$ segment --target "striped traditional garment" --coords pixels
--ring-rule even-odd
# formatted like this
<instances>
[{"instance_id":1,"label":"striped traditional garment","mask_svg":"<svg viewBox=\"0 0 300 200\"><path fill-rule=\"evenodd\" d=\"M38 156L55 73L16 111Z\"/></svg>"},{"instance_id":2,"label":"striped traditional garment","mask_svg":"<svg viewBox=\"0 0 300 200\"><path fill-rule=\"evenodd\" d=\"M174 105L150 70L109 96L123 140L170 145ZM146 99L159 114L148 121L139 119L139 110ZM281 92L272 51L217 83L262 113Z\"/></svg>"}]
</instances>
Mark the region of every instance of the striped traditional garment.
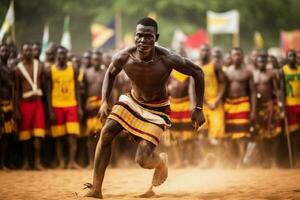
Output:
<instances>
[{"instance_id":1,"label":"striped traditional garment","mask_svg":"<svg viewBox=\"0 0 300 200\"><path fill-rule=\"evenodd\" d=\"M0 134L0 139L1 137L1 133L6 134L10 134L14 132L15 130L15 123L13 117L13 104L12 100L0 100L0 107L1 111L0 115L1 119Z\"/></svg>"},{"instance_id":2,"label":"striped traditional garment","mask_svg":"<svg viewBox=\"0 0 300 200\"><path fill-rule=\"evenodd\" d=\"M161 101L149 102L142 102L138 100L134 96L132 90L130 93L120 96L119 100L113 107L112 111L108 117L108 118L117 121L125 129L130 133L141 138L146 140L154 144L154 145L158 145L161 137L166 128L169 128L171 124L170 117L169 119L170 110L169 99L165 99Z\"/></svg>"},{"instance_id":3,"label":"striped traditional garment","mask_svg":"<svg viewBox=\"0 0 300 200\"><path fill-rule=\"evenodd\" d=\"M171 132L172 138L176 139L189 140L194 138L195 134L193 134L193 128L191 118L191 103L189 99L189 96L185 97L179 98L171 98L170 100L171 114L170 113L172 123Z\"/></svg>"},{"instance_id":4,"label":"striped traditional garment","mask_svg":"<svg viewBox=\"0 0 300 200\"><path fill-rule=\"evenodd\" d=\"M231 137L233 139L237 139L250 136L249 130L250 126L250 102L249 97L238 97L240 98L232 99L226 99L225 102L224 106L225 112L225 129L226 135Z\"/></svg>"},{"instance_id":5,"label":"striped traditional garment","mask_svg":"<svg viewBox=\"0 0 300 200\"><path fill-rule=\"evenodd\" d=\"M89 108L85 113L87 118L86 121L86 129L85 133L86 135L98 133L102 128L103 126L101 122L97 116L99 110L101 105L101 96L90 96L89 98L88 96L86 103Z\"/></svg>"}]
</instances>

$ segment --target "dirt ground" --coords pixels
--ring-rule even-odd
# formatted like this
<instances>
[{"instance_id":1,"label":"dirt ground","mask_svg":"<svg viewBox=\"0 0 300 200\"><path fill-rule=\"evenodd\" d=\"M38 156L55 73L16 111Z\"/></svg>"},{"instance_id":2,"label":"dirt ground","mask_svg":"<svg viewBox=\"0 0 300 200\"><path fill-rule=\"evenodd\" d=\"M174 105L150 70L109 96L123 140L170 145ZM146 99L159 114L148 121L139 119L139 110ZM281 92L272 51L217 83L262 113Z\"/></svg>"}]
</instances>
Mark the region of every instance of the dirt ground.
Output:
<instances>
[{"instance_id":1,"label":"dirt ground","mask_svg":"<svg viewBox=\"0 0 300 200\"><path fill-rule=\"evenodd\" d=\"M162 186L155 189L157 196L151 199L167 200L184 199L189 200L193 199L202 200L222 200L255 199L259 200L300 199L300 170L276 169L269 170L257 169L235 170L202 170L195 168L188 168L186 169L170 169L168 179ZM85 198L81 197L83 190L83 184L92 181L92 171L88 170L48 170L44 171L0 171L0 200L17 200L22 199L31 200L78 199L83 200L92 198ZM103 193L105 199L119 199L126 200L139 199L136 196L146 191L151 179L153 171L136 168L108 169L105 179Z\"/></svg>"}]
</instances>

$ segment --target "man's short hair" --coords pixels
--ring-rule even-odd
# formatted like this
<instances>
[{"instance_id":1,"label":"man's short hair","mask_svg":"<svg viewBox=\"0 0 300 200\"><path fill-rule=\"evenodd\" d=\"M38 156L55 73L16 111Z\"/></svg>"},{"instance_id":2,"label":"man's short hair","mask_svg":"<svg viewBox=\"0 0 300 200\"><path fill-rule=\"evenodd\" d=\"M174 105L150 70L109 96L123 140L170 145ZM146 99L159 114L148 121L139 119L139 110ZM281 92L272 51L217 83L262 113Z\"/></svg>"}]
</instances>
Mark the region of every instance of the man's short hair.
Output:
<instances>
[{"instance_id":1,"label":"man's short hair","mask_svg":"<svg viewBox=\"0 0 300 200\"><path fill-rule=\"evenodd\" d=\"M21 44L21 52L23 50L24 46L28 45L28 46L32 47L32 43L30 42L26 42L28 41L24 42Z\"/></svg>"},{"instance_id":2,"label":"man's short hair","mask_svg":"<svg viewBox=\"0 0 300 200\"><path fill-rule=\"evenodd\" d=\"M140 19L137 23L138 26L140 24L146 26L150 26L154 28L157 34L158 30L158 26L157 23L154 19L147 17Z\"/></svg>"},{"instance_id":3,"label":"man's short hair","mask_svg":"<svg viewBox=\"0 0 300 200\"><path fill-rule=\"evenodd\" d=\"M233 47L232 49L231 47L230 53L232 53L234 51L240 51L243 56L244 54L244 53L242 49L243 48L237 47Z\"/></svg>"},{"instance_id":4,"label":"man's short hair","mask_svg":"<svg viewBox=\"0 0 300 200\"><path fill-rule=\"evenodd\" d=\"M58 45L56 51L57 54L58 50L62 49L63 50L67 53L68 51L68 49L61 45Z\"/></svg>"}]
</instances>

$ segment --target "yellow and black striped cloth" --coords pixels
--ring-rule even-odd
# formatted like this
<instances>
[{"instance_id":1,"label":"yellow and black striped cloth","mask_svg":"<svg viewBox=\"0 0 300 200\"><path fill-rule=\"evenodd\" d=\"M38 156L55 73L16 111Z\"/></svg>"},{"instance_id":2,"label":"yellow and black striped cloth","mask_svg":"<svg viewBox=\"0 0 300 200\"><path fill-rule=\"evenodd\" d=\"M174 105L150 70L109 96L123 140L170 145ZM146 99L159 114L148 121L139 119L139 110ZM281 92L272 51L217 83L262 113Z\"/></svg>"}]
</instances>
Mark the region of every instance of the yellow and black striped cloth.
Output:
<instances>
[{"instance_id":1,"label":"yellow and black striped cloth","mask_svg":"<svg viewBox=\"0 0 300 200\"><path fill-rule=\"evenodd\" d=\"M250 119L249 121L250 113L250 102L249 97L238 97L240 98L232 99L226 99L225 102L224 106L225 112L225 129L226 135L227 137L231 137L233 139L237 139L246 137L250 137Z\"/></svg>"},{"instance_id":2,"label":"yellow and black striped cloth","mask_svg":"<svg viewBox=\"0 0 300 200\"><path fill-rule=\"evenodd\" d=\"M160 101L150 102L143 102L138 100L134 96L132 92L125 95L121 95L118 102L114 106L108 118L116 121L125 129L130 133L134 135L150 142L154 144L154 145L158 145L161 137L166 128L170 127L171 123L169 116L170 112L169 100L165 99Z\"/></svg>"},{"instance_id":3,"label":"yellow and black striped cloth","mask_svg":"<svg viewBox=\"0 0 300 200\"><path fill-rule=\"evenodd\" d=\"M14 132L15 132L15 123L13 117L13 104L11 100L0 100L1 118L1 133L6 134L10 134Z\"/></svg>"}]
</instances>

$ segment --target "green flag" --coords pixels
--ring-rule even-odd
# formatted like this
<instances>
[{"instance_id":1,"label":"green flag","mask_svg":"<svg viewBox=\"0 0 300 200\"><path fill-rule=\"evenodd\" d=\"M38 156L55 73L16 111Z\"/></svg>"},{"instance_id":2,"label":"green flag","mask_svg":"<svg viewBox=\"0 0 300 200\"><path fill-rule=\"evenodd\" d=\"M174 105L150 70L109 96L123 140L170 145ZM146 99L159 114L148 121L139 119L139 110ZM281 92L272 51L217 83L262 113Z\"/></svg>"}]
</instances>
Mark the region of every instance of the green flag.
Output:
<instances>
[{"instance_id":1,"label":"green flag","mask_svg":"<svg viewBox=\"0 0 300 200\"><path fill-rule=\"evenodd\" d=\"M70 19L69 21L69 16L66 16L64 20L63 33L63 35L61 41L61 45L68 49L69 50L71 50L72 46L71 45L71 37L69 29Z\"/></svg>"}]
</instances>

